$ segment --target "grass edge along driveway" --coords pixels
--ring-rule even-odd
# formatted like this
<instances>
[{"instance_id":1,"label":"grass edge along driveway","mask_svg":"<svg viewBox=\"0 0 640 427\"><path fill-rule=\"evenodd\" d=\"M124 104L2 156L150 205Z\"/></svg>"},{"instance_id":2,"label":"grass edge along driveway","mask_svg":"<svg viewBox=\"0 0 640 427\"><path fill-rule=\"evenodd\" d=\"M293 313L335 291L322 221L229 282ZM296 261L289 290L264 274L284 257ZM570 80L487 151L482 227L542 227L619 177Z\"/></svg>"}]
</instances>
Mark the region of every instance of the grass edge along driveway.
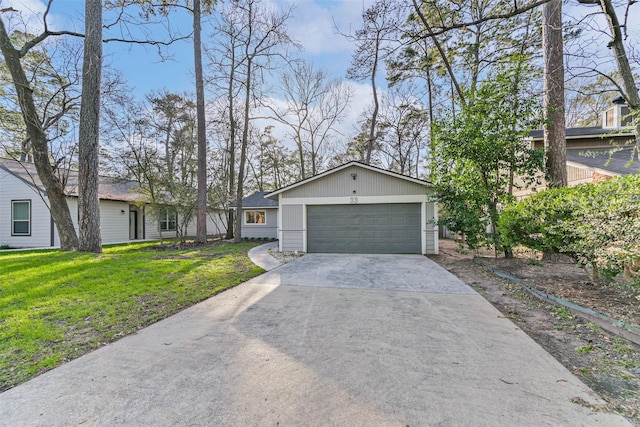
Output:
<instances>
[{"instance_id":1,"label":"grass edge along driveway","mask_svg":"<svg viewBox=\"0 0 640 427\"><path fill-rule=\"evenodd\" d=\"M105 246L102 254L52 251L25 251L0 253L0 392L9 389L63 363L76 358L243 282L264 272L261 268L254 265L247 256L247 252L258 243L225 243L181 249L169 248L156 242L146 242Z\"/></svg>"}]
</instances>

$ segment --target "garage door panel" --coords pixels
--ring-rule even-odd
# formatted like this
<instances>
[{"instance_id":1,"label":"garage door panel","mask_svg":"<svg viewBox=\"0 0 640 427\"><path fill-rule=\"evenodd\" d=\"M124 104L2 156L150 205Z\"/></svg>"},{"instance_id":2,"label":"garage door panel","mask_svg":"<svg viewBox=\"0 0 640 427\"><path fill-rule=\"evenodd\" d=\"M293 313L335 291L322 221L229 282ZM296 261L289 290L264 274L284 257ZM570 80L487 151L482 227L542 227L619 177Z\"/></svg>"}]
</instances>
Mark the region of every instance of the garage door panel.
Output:
<instances>
[{"instance_id":1,"label":"garage door panel","mask_svg":"<svg viewBox=\"0 0 640 427\"><path fill-rule=\"evenodd\" d=\"M312 252L345 253L421 253L421 240L420 236L421 208L419 202L409 204L371 204L349 205L327 205L307 206L307 251Z\"/></svg>"}]
</instances>

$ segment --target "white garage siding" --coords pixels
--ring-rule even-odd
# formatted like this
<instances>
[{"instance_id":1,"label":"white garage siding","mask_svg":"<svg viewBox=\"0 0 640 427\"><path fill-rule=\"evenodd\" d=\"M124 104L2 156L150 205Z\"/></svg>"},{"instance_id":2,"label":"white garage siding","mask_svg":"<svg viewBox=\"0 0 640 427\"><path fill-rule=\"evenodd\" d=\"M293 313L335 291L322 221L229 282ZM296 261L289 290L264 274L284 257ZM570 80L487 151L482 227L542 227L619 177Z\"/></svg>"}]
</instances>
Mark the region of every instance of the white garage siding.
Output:
<instances>
[{"instance_id":1,"label":"white garage siding","mask_svg":"<svg viewBox=\"0 0 640 427\"><path fill-rule=\"evenodd\" d=\"M426 202L424 205L426 212L425 216L424 233L423 231L426 247L426 254L438 254L438 237L439 239L437 221L438 220L437 213L437 205L433 202Z\"/></svg>"},{"instance_id":2,"label":"white garage siding","mask_svg":"<svg viewBox=\"0 0 640 427\"><path fill-rule=\"evenodd\" d=\"M279 230L280 251L304 251L304 221L305 213L302 204L286 204L280 206L279 213L281 217L278 224L283 224Z\"/></svg>"},{"instance_id":3,"label":"white garage siding","mask_svg":"<svg viewBox=\"0 0 640 427\"><path fill-rule=\"evenodd\" d=\"M284 199L323 197L341 197L396 196L406 196L420 194L425 194L425 186L420 184L391 176L375 171L368 170L358 166L351 166L303 185L281 193ZM356 174L356 180L353 179L352 174Z\"/></svg>"}]
</instances>

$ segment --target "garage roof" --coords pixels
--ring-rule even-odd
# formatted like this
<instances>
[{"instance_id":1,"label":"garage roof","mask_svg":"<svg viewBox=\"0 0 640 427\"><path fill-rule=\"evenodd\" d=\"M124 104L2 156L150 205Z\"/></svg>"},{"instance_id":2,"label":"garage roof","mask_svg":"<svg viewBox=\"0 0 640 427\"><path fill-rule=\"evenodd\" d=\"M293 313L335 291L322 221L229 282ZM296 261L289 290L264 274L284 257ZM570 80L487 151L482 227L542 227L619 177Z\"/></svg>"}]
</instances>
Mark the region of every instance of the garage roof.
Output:
<instances>
[{"instance_id":1,"label":"garage roof","mask_svg":"<svg viewBox=\"0 0 640 427\"><path fill-rule=\"evenodd\" d=\"M278 200L274 197L279 194L307 184L311 182L335 173L352 166L360 167L360 168L381 173L396 178L402 179L414 183L422 185L430 185L431 182L393 172L355 161L349 162L308 178L287 186L283 187L265 195L265 199L271 199Z\"/></svg>"},{"instance_id":2,"label":"garage roof","mask_svg":"<svg viewBox=\"0 0 640 427\"><path fill-rule=\"evenodd\" d=\"M640 157L633 147L625 148L598 149L584 150L567 150L566 154L567 160L589 167L600 169L604 171L619 175L626 175L640 173Z\"/></svg>"}]
</instances>

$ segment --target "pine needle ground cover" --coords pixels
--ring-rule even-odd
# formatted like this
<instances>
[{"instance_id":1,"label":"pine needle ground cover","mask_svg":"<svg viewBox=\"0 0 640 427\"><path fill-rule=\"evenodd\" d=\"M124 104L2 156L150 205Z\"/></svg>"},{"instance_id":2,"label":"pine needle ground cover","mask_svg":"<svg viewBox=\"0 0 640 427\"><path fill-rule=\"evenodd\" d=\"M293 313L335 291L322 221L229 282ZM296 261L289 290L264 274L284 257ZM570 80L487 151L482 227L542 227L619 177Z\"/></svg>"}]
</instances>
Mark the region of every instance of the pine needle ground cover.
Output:
<instances>
[{"instance_id":1,"label":"pine needle ground cover","mask_svg":"<svg viewBox=\"0 0 640 427\"><path fill-rule=\"evenodd\" d=\"M148 242L106 246L102 254L50 251L0 252L0 391L4 391L37 375L113 341L260 274L264 271L252 263L246 254L255 243L223 244L174 248Z\"/></svg>"}]
</instances>

